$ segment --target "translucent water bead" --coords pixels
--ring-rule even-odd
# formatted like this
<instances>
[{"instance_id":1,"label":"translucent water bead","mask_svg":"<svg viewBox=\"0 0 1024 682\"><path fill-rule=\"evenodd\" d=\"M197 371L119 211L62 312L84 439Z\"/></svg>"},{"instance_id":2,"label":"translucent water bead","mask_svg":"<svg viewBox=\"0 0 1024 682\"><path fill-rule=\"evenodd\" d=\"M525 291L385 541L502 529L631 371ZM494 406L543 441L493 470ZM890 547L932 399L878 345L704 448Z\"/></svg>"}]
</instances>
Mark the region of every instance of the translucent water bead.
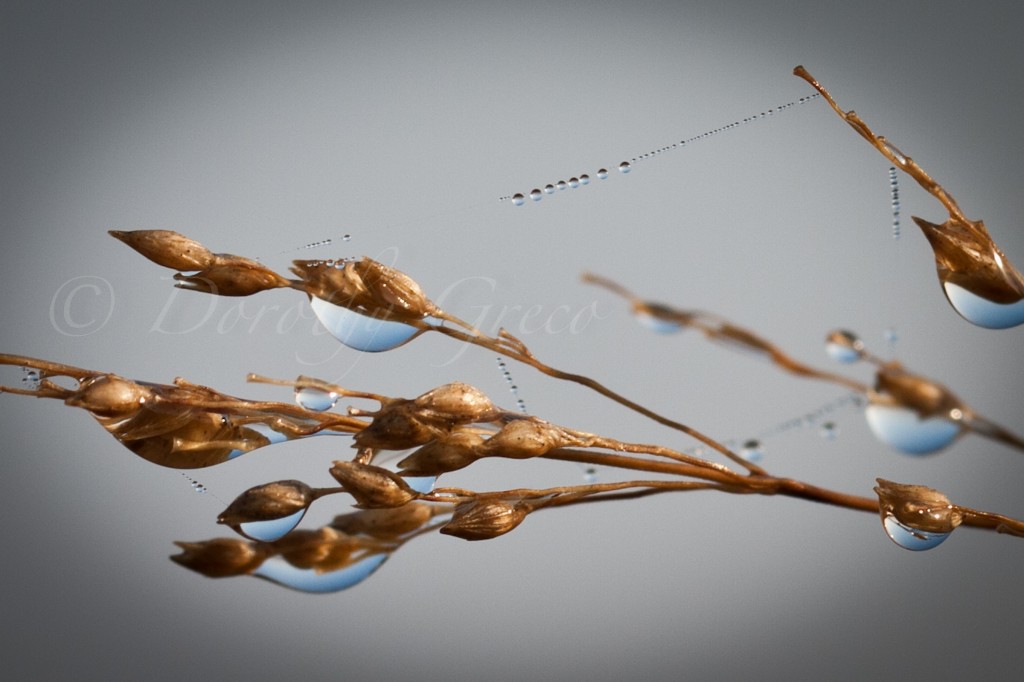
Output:
<instances>
[{"instance_id":1,"label":"translucent water bead","mask_svg":"<svg viewBox=\"0 0 1024 682\"><path fill-rule=\"evenodd\" d=\"M991 301L975 294L962 287L947 281L943 283L943 289L947 299L953 308L966 320L978 326L991 329L1001 329L1010 328L1024 323L1024 298L1014 303L1002 304Z\"/></svg>"},{"instance_id":2,"label":"translucent water bead","mask_svg":"<svg viewBox=\"0 0 1024 682\"><path fill-rule=\"evenodd\" d=\"M319 573L315 568L302 569L292 565L279 556L270 557L254 571L253 575L298 591L317 594L337 592L350 588L364 581L378 569L388 558L390 554L382 553L369 556L339 570Z\"/></svg>"},{"instance_id":3,"label":"translucent water bead","mask_svg":"<svg viewBox=\"0 0 1024 682\"><path fill-rule=\"evenodd\" d=\"M865 346L862 340L854 333L844 330L836 330L829 333L826 338L826 352L833 360L846 364L855 362L861 359Z\"/></svg>"},{"instance_id":4,"label":"translucent water bead","mask_svg":"<svg viewBox=\"0 0 1024 682\"><path fill-rule=\"evenodd\" d=\"M913 410L898 406L873 403L867 406L865 414L869 427L875 437L902 453L916 455L930 454L943 449L952 443L961 433L961 426L954 421L941 417L922 418Z\"/></svg>"},{"instance_id":5,"label":"translucent water bead","mask_svg":"<svg viewBox=\"0 0 1024 682\"><path fill-rule=\"evenodd\" d=\"M290 515L276 519L239 523L237 530L244 536L257 541L270 542L280 539L296 528L302 520L307 510L303 508Z\"/></svg>"},{"instance_id":6,"label":"translucent water bead","mask_svg":"<svg viewBox=\"0 0 1024 682\"><path fill-rule=\"evenodd\" d=\"M362 314L313 296L310 300L311 308L321 323L338 341L353 349L368 352L381 352L398 347L410 340L421 331L414 326L400 322L381 319ZM439 322L427 317L426 322L431 323Z\"/></svg>"}]
</instances>

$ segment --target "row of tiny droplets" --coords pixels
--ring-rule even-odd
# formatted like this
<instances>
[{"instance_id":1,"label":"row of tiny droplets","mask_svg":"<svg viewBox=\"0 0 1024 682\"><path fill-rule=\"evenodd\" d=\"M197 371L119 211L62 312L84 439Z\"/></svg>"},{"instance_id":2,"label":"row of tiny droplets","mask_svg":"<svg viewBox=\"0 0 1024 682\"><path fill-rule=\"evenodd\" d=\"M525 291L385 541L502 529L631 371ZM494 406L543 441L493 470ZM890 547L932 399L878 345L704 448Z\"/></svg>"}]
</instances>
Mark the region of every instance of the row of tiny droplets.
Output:
<instances>
[{"instance_id":1,"label":"row of tiny droplets","mask_svg":"<svg viewBox=\"0 0 1024 682\"><path fill-rule=\"evenodd\" d=\"M658 155L693 143L746 124L769 117L776 113L797 105L805 103L819 97L818 92L791 102L742 119L663 147L645 153L618 164L618 169L622 174L632 171L632 164L652 158ZM556 183L546 184L543 189L535 188L528 193L517 193L500 197L498 201L509 201L516 206L525 205L527 197L536 202L541 200L544 194L553 194L557 191L588 185L591 177L585 173L578 176L571 177L569 181L560 180ZM605 167L596 172L597 179L607 179L609 172Z\"/></svg>"},{"instance_id":2,"label":"row of tiny droplets","mask_svg":"<svg viewBox=\"0 0 1024 682\"><path fill-rule=\"evenodd\" d=\"M826 419L832 414L848 406L862 406L863 397L857 394L848 394L829 402L806 414L789 419L761 432L757 435L740 442L739 454L750 461L760 461L764 456L764 441L795 430L820 424L818 428L819 435L824 439L830 441L835 440L839 432L838 427L833 419ZM706 452L702 445L687 453L702 457ZM726 445L732 448L736 446L738 441L726 441Z\"/></svg>"},{"instance_id":3,"label":"row of tiny droplets","mask_svg":"<svg viewBox=\"0 0 1024 682\"><path fill-rule=\"evenodd\" d=\"M889 169L889 180L891 195L891 206L893 219L892 222L892 231L893 239L898 240L900 237L900 206L899 191L896 168L891 166Z\"/></svg>"}]
</instances>

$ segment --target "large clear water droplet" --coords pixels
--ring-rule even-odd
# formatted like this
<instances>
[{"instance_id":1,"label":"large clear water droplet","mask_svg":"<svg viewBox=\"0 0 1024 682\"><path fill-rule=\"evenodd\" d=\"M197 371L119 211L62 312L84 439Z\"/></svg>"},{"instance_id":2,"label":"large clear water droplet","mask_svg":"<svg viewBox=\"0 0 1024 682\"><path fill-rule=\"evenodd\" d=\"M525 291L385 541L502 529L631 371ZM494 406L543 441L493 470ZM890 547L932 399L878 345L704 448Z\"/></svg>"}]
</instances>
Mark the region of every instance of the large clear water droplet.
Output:
<instances>
[{"instance_id":1,"label":"large clear water droplet","mask_svg":"<svg viewBox=\"0 0 1024 682\"><path fill-rule=\"evenodd\" d=\"M995 303L979 296L953 283L946 282L942 285L947 299L954 309L965 319L978 326L993 329L1001 329L1013 327L1024 323L1024 299L1008 304Z\"/></svg>"},{"instance_id":2,"label":"large clear water droplet","mask_svg":"<svg viewBox=\"0 0 1024 682\"><path fill-rule=\"evenodd\" d=\"M371 317L331 303L317 297L311 297L310 306L323 326L340 342L353 349L369 352L380 352L395 348L407 342L419 331L416 327L403 323Z\"/></svg>"},{"instance_id":3,"label":"large clear water droplet","mask_svg":"<svg viewBox=\"0 0 1024 682\"><path fill-rule=\"evenodd\" d=\"M512 196L512 203L516 206L522 206L525 202L525 196L521 193L517 193Z\"/></svg>"},{"instance_id":4,"label":"large clear water droplet","mask_svg":"<svg viewBox=\"0 0 1024 682\"><path fill-rule=\"evenodd\" d=\"M237 530L246 537L254 540L268 542L280 539L296 528L306 513L307 509L303 508L288 516L277 519L240 523Z\"/></svg>"},{"instance_id":5,"label":"large clear water droplet","mask_svg":"<svg viewBox=\"0 0 1024 682\"><path fill-rule=\"evenodd\" d=\"M568 181L570 189L571 188L578 188L580 184L580 182L579 178L575 177L571 177L569 181Z\"/></svg>"},{"instance_id":6,"label":"large clear water droplet","mask_svg":"<svg viewBox=\"0 0 1024 682\"><path fill-rule=\"evenodd\" d=\"M828 334L826 338L826 351L833 360L846 364L852 363L860 360L864 347L863 341L854 333L844 330L836 330Z\"/></svg>"},{"instance_id":7,"label":"large clear water droplet","mask_svg":"<svg viewBox=\"0 0 1024 682\"><path fill-rule=\"evenodd\" d=\"M932 417L923 419L914 411L904 407L876 404L869 404L864 412L870 429L878 439L901 452L916 455L929 454L945 448L955 440L961 431L960 425L943 417Z\"/></svg>"},{"instance_id":8,"label":"large clear water droplet","mask_svg":"<svg viewBox=\"0 0 1024 682\"><path fill-rule=\"evenodd\" d=\"M544 192L548 194L554 194L556 190L555 186L552 184L547 184L544 188Z\"/></svg>"},{"instance_id":9,"label":"large clear water droplet","mask_svg":"<svg viewBox=\"0 0 1024 682\"><path fill-rule=\"evenodd\" d=\"M607 178L609 174L607 169L603 168L602 168L597 171L597 177L602 180Z\"/></svg>"},{"instance_id":10,"label":"large clear water droplet","mask_svg":"<svg viewBox=\"0 0 1024 682\"><path fill-rule=\"evenodd\" d=\"M303 387L301 388L296 388L294 392L296 403L306 409L313 411L322 412L332 409L336 404L339 397L337 393L325 391L314 387Z\"/></svg>"},{"instance_id":11,"label":"large clear water droplet","mask_svg":"<svg viewBox=\"0 0 1024 682\"><path fill-rule=\"evenodd\" d=\"M542 193L540 189L533 189L530 193L530 198L534 201L540 201L542 197Z\"/></svg>"},{"instance_id":12,"label":"large clear water droplet","mask_svg":"<svg viewBox=\"0 0 1024 682\"><path fill-rule=\"evenodd\" d=\"M268 558L252 574L286 587L304 592L319 594L338 592L359 584L375 572L390 556L384 553L372 555L339 570L321 573L313 569L301 569L290 564L284 559L278 556Z\"/></svg>"},{"instance_id":13,"label":"large clear water droplet","mask_svg":"<svg viewBox=\"0 0 1024 682\"><path fill-rule=\"evenodd\" d=\"M902 523L892 513L887 513L884 517L882 522L886 533L892 541L901 547L913 551L922 551L934 548L943 542L951 534L947 532L933 532L914 529Z\"/></svg>"},{"instance_id":14,"label":"large clear water droplet","mask_svg":"<svg viewBox=\"0 0 1024 682\"><path fill-rule=\"evenodd\" d=\"M629 173L632 169L630 163L626 161L622 161L619 166L619 171L622 173Z\"/></svg>"},{"instance_id":15,"label":"large clear water droplet","mask_svg":"<svg viewBox=\"0 0 1024 682\"><path fill-rule=\"evenodd\" d=\"M581 185L585 185L589 184L590 180L590 178L588 174L583 174L579 177L579 181Z\"/></svg>"}]
</instances>

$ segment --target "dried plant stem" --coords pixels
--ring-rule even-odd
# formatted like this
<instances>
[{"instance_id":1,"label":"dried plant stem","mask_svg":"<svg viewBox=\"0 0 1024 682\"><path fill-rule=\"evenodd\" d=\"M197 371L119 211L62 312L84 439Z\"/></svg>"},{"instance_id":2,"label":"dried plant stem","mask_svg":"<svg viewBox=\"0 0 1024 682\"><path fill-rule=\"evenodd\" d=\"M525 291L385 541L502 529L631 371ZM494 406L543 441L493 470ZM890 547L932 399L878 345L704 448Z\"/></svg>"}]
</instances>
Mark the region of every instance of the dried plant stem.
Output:
<instances>
[{"instance_id":1,"label":"dried plant stem","mask_svg":"<svg viewBox=\"0 0 1024 682\"><path fill-rule=\"evenodd\" d=\"M660 320L695 328L703 332L707 338L744 349L762 352L783 369L796 375L835 383L862 395L877 398L877 393L865 385L840 375L815 369L792 358L777 346L754 333L708 313L676 309L664 304L644 301L616 281L585 272L581 277L582 281L600 286L621 296L629 302L634 312L651 315ZM1011 447L1024 451L1024 438L974 412L942 385L922 377L909 374L897 362L884 360L858 346L858 359L874 366L878 369L876 384L887 383L891 377L899 377L911 390L901 397L891 396L897 404L919 412L926 416L940 416L978 435L999 441ZM945 410L925 409L912 399L934 400L936 396L944 396ZM952 416L950 410L955 407L957 416Z\"/></svg>"},{"instance_id":2,"label":"dried plant stem","mask_svg":"<svg viewBox=\"0 0 1024 682\"><path fill-rule=\"evenodd\" d=\"M697 430L661 415L615 392L594 380L582 375L565 372L549 366L538 360L521 341L503 329L499 331L499 338L494 338L483 335L470 335L460 330L449 327L440 326L432 328L445 335L466 343L482 347L507 356L554 378L580 384L658 423L686 434L710 447L746 469L752 474L762 474L766 472L759 466L746 460L722 444Z\"/></svg>"},{"instance_id":3,"label":"dried plant stem","mask_svg":"<svg viewBox=\"0 0 1024 682\"><path fill-rule=\"evenodd\" d=\"M847 377L818 369L800 362L785 353L782 349L751 331L737 326L719 317L706 312L678 310L665 305L644 301L618 283L593 273L586 272L581 275L581 281L599 286L615 293L626 299L635 313L644 313L661 320L697 329L705 334L708 339L728 345L764 354L774 363L792 374L830 382L862 394L868 391L868 386Z\"/></svg>"},{"instance_id":4,"label":"dried plant stem","mask_svg":"<svg viewBox=\"0 0 1024 682\"><path fill-rule=\"evenodd\" d=\"M967 225L972 224L964 215L954 198L915 162L883 137L875 135L863 120L853 111L843 111L825 88L802 66L796 66L793 73L807 82L821 94L837 114L893 164L912 177L926 191L943 204L951 217Z\"/></svg>"}]
</instances>

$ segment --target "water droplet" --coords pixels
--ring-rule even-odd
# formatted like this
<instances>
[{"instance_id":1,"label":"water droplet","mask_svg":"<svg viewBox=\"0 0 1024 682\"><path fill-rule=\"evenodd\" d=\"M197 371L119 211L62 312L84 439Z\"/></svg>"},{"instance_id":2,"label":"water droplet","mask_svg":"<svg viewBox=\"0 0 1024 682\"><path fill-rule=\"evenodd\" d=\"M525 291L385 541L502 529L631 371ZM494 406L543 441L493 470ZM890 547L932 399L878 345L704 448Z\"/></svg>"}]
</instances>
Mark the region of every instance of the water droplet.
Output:
<instances>
[{"instance_id":1,"label":"water droplet","mask_svg":"<svg viewBox=\"0 0 1024 682\"><path fill-rule=\"evenodd\" d=\"M845 330L837 330L830 333L826 338L826 351L833 360L847 364L855 362L861 359L864 348L864 342L855 334Z\"/></svg>"},{"instance_id":2,"label":"water droplet","mask_svg":"<svg viewBox=\"0 0 1024 682\"><path fill-rule=\"evenodd\" d=\"M739 453L741 457L751 462L757 462L763 459L764 453L762 445L760 441L755 439L751 439L743 443L742 447Z\"/></svg>"},{"instance_id":3,"label":"water droplet","mask_svg":"<svg viewBox=\"0 0 1024 682\"><path fill-rule=\"evenodd\" d=\"M309 387L295 388L294 396L297 404L306 409L318 412L321 412L332 409L336 404L339 396L334 392L328 392L317 388Z\"/></svg>"},{"instance_id":4,"label":"water droplet","mask_svg":"<svg viewBox=\"0 0 1024 682\"><path fill-rule=\"evenodd\" d=\"M351 235L349 234L345 234L342 238L343 241L347 242L351 240Z\"/></svg>"},{"instance_id":5,"label":"water droplet","mask_svg":"<svg viewBox=\"0 0 1024 682\"><path fill-rule=\"evenodd\" d=\"M566 182L567 181L561 180L557 182L557 189L559 190L563 190L567 189L568 186Z\"/></svg>"},{"instance_id":6,"label":"water droplet","mask_svg":"<svg viewBox=\"0 0 1024 682\"><path fill-rule=\"evenodd\" d=\"M650 330L660 334L667 334L679 332L684 326L676 321L662 318L645 311L641 310L636 312L634 316L640 324Z\"/></svg>"},{"instance_id":7,"label":"water droplet","mask_svg":"<svg viewBox=\"0 0 1024 682\"><path fill-rule=\"evenodd\" d=\"M512 196L512 203L516 206L522 206L525 202L525 196L521 193L517 193Z\"/></svg>"},{"instance_id":8,"label":"water droplet","mask_svg":"<svg viewBox=\"0 0 1024 682\"><path fill-rule=\"evenodd\" d=\"M865 414L870 429L878 439L899 451L907 454L920 455L932 453L944 448L953 442L961 432L961 425L941 417L932 417L923 419L914 411L904 407L874 403L867 406Z\"/></svg>"},{"instance_id":9,"label":"water droplet","mask_svg":"<svg viewBox=\"0 0 1024 682\"><path fill-rule=\"evenodd\" d=\"M207 487L200 483L183 472L178 472L185 478L189 481L192 488L196 493L207 493Z\"/></svg>"},{"instance_id":10,"label":"water droplet","mask_svg":"<svg viewBox=\"0 0 1024 682\"><path fill-rule=\"evenodd\" d=\"M618 168L621 173L629 173L632 169L630 163L626 161L620 163Z\"/></svg>"},{"instance_id":11,"label":"water droplet","mask_svg":"<svg viewBox=\"0 0 1024 682\"><path fill-rule=\"evenodd\" d=\"M900 522L890 511L885 514L882 522L886 533L892 541L901 547L913 551L922 551L934 548L940 544L949 536L951 532L932 532L915 529Z\"/></svg>"},{"instance_id":12,"label":"water droplet","mask_svg":"<svg viewBox=\"0 0 1024 682\"><path fill-rule=\"evenodd\" d=\"M389 554L382 553L369 556L337 571L319 572L314 568L308 569L301 569L290 564L280 556L268 557L252 574L283 586L303 592L319 594L338 592L352 587L362 582L375 572L388 558Z\"/></svg>"},{"instance_id":13,"label":"water droplet","mask_svg":"<svg viewBox=\"0 0 1024 682\"><path fill-rule=\"evenodd\" d=\"M832 441L836 439L839 433L837 425L833 422L829 421L822 424L819 430L820 436L826 440Z\"/></svg>"},{"instance_id":14,"label":"water droplet","mask_svg":"<svg viewBox=\"0 0 1024 682\"><path fill-rule=\"evenodd\" d=\"M984 328L995 329L1003 329L1013 327L1024 323L1024 298L1014 303L1004 304L996 303L981 297L951 282L944 282L943 287L947 299L954 309L964 318L973 324Z\"/></svg>"},{"instance_id":15,"label":"water droplet","mask_svg":"<svg viewBox=\"0 0 1024 682\"><path fill-rule=\"evenodd\" d=\"M371 352L380 352L398 347L412 339L420 330L413 326L404 323L379 319L347 309L314 296L310 298L310 305L322 325L338 340L345 345L356 350ZM426 318L426 322L434 322L433 318Z\"/></svg>"},{"instance_id":16,"label":"water droplet","mask_svg":"<svg viewBox=\"0 0 1024 682\"><path fill-rule=\"evenodd\" d=\"M602 180L607 178L608 177L608 173L607 169L603 168L600 168L597 173L597 177Z\"/></svg>"},{"instance_id":17,"label":"water droplet","mask_svg":"<svg viewBox=\"0 0 1024 682\"><path fill-rule=\"evenodd\" d=\"M42 379L41 374L38 369L27 367L21 367L22 375L21 379L22 387L28 390L37 390L39 387Z\"/></svg>"},{"instance_id":18,"label":"water droplet","mask_svg":"<svg viewBox=\"0 0 1024 682\"><path fill-rule=\"evenodd\" d=\"M432 492L437 480L437 476L428 476L420 477L402 476L405 481L414 491L425 494L428 494Z\"/></svg>"},{"instance_id":19,"label":"water droplet","mask_svg":"<svg viewBox=\"0 0 1024 682\"><path fill-rule=\"evenodd\" d=\"M584 482L589 485L597 483L598 479L597 470L595 467L587 467L584 472Z\"/></svg>"},{"instance_id":20,"label":"water droplet","mask_svg":"<svg viewBox=\"0 0 1024 682\"><path fill-rule=\"evenodd\" d=\"M895 344L899 340L899 336L897 330L893 327L889 327L884 330L883 335L884 340L891 346Z\"/></svg>"},{"instance_id":21,"label":"water droplet","mask_svg":"<svg viewBox=\"0 0 1024 682\"><path fill-rule=\"evenodd\" d=\"M892 235L894 240L900 239L900 221L899 219L900 211L899 190L896 169L893 167L889 167L889 175L891 195L891 204L893 216L892 227Z\"/></svg>"},{"instance_id":22,"label":"water droplet","mask_svg":"<svg viewBox=\"0 0 1024 682\"><path fill-rule=\"evenodd\" d=\"M290 515L276 519L248 522L239 524L236 530L248 538L259 541L270 542L282 538L297 527L307 511L303 508Z\"/></svg>"},{"instance_id":23,"label":"water droplet","mask_svg":"<svg viewBox=\"0 0 1024 682\"><path fill-rule=\"evenodd\" d=\"M540 201L542 197L542 193L540 189L536 189L531 190L530 194L530 198L534 201Z\"/></svg>"},{"instance_id":24,"label":"water droplet","mask_svg":"<svg viewBox=\"0 0 1024 682\"><path fill-rule=\"evenodd\" d=\"M554 194L556 190L554 185L552 184L547 184L544 188L544 192L548 194Z\"/></svg>"},{"instance_id":25,"label":"water droplet","mask_svg":"<svg viewBox=\"0 0 1024 682\"><path fill-rule=\"evenodd\" d=\"M579 187L580 183L580 182L579 178L573 177L568 181L570 189L571 188L575 188Z\"/></svg>"},{"instance_id":26,"label":"water droplet","mask_svg":"<svg viewBox=\"0 0 1024 682\"><path fill-rule=\"evenodd\" d=\"M581 185L585 185L589 184L590 180L590 178L588 174L584 174L579 177L579 181Z\"/></svg>"}]
</instances>

